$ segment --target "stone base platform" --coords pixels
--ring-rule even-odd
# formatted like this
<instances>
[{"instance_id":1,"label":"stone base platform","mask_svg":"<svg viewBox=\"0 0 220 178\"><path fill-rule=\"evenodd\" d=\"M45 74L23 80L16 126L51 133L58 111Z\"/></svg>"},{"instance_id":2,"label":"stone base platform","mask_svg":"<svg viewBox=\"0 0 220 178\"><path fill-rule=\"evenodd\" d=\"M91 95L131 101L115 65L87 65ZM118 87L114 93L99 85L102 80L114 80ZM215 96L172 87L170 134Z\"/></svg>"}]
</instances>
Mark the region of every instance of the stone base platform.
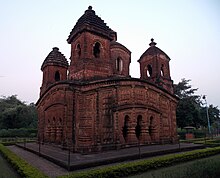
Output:
<instances>
[{"instance_id":1,"label":"stone base platform","mask_svg":"<svg viewBox=\"0 0 220 178\"><path fill-rule=\"evenodd\" d=\"M57 147L53 145L42 144L40 145L36 143L27 143L25 144L18 144L16 145L26 150L36 154L48 160L53 162L58 165L65 168L70 171L93 167L104 165L121 162L126 161L130 161L142 158L152 157L154 156L168 154L185 151L188 151L196 149L201 149L205 146L189 143L174 144L156 145L152 145L136 147L126 148L118 150L114 150L96 153L90 154L86 154L74 153L68 150Z\"/></svg>"}]
</instances>

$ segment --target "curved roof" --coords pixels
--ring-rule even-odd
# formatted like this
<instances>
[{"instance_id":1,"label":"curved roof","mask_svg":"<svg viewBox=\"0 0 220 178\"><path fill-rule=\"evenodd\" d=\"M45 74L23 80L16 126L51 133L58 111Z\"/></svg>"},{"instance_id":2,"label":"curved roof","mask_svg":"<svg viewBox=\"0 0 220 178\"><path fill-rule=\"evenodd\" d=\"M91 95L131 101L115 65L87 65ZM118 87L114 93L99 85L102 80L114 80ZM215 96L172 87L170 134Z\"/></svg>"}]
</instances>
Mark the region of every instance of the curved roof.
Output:
<instances>
[{"instance_id":1,"label":"curved roof","mask_svg":"<svg viewBox=\"0 0 220 178\"><path fill-rule=\"evenodd\" d=\"M169 56L159 48L157 47L156 46L157 43L153 41L155 40L152 38L151 41L150 45L149 43L150 47L141 55L140 59L140 61L142 57L143 58L145 56L152 55L156 55L161 54L166 56L168 60L170 60Z\"/></svg>"},{"instance_id":2,"label":"curved roof","mask_svg":"<svg viewBox=\"0 0 220 178\"><path fill-rule=\"evenodd\" d=\"M132 52L123 45L122 44L115 41L113 41L110 43L111 47L116 46L128 52L129 53L130 53Z\"/></svg>"},{"instance_id":3,"label":"curved roof","mask_svg":"<svg viewBox=\"0 0 220 178\"><path fill-rule=\"evenodd\" d=\"M64 55L59 51L59 48L55 47L53 49L48 55L45 59L41 67L41 70L48 65L56 65L66 67L68 67L68 62Z\"/></svg>"},{"instance_id":4,"label":"curved roof","mask_svg":"<svg viewBox=\"0 0 220 178\"><path fill-rule=\"evenodd\" d=\"M67 42L70 43L77 33L84 31L90 31L96 33L100 35L102 35L112 40L114 39L113 34L115 37L116 33L110 28L106 24L101 18L96 15L94 10L92 10L92 6L89 6L87 10L85 12L78 20L74 27L70 33L69 38L68 36Z\"/></svg>"}]
</instances>

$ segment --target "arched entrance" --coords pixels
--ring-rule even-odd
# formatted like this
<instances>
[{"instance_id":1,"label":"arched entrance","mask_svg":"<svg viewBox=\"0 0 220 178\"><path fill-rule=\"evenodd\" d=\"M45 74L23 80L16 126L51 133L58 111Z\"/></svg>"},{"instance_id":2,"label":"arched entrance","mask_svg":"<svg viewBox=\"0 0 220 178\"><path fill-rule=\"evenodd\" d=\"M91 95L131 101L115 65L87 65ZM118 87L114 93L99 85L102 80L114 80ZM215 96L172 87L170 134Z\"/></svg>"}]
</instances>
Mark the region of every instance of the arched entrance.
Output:
<instances>
[{"instance_id":1,"label":"arched entrance","mask_svg":"<svg viewBox=\"0 0 220 178\"><path fill-rule=\"evenodd\" d=\"M142 116L140 115L138 115L137 120L137 124L135 128L135 132L137 139L140 139L141 132L141 128Z\"/></svg>"},{"instance_id":2,"label":"arched entrance","mask_svg":"<svg viewBox=\"0 0 220 178\"><path fill-rule=\"evenodd\" d=\"M127 114L124 119L124 124L122 129L123 135L125 142L127 141L128 129L129 116Z\"/></svg>"},{"instance_id":3,"label":"arched entrance","mask_svg":"<svg viewBox=\"0 0 220 178\"><path fill-rule=\"evenodd\" d=\"M149 133L149 135L152 141L153 135L153 116L151 116L150 118L149 125L149 129L148 127Z\"/></svg>"}]
</instances>

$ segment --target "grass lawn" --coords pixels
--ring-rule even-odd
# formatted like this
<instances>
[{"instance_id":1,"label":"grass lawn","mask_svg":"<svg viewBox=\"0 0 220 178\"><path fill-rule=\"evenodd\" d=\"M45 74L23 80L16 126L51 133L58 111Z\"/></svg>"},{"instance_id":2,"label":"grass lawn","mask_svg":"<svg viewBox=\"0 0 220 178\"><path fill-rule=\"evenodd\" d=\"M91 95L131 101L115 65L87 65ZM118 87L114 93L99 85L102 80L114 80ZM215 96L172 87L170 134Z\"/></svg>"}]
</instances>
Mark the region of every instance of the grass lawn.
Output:
<instances>
[{"instance_id":1,"label":"grass lawn","mask_svg":"<svg viewBox=\"0 0 220 178\"><path fill-rule=\"evenodd\" d=\"M20 177L9 164L2 156L0 153L0 178L18 178Z\"/></svg>"},{"instance_id":2,"label":"grass lawn","mask_svg":"<svg viewBox=\"0 0 220 178\"><path fill-rule=\"evenodd\" d=\"M216 155L210 157L197 160L188 162L186 163L180 164L173 166L156 170L151 171L138 175L128 177L130 178L177 178L198 178L209 177L216 178L220 177L220 155Z\"/></svg>"}]
</instances>

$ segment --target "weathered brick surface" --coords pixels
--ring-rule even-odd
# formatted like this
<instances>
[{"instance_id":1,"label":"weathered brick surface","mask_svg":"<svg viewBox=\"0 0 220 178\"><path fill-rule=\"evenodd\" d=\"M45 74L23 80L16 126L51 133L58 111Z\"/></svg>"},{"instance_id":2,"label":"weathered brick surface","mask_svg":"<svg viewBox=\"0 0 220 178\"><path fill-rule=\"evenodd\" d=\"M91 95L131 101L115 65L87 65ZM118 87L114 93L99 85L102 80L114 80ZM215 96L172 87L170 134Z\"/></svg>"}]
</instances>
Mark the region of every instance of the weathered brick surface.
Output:
<instances>
[{"instance_id":1,"label":"weathered brick surface","mask_svg":"<svg viewBox=\"0 0 220 178\"><path fill-rule=\"evenodd\" d=\"M59 145L73 145L75 151L84 152L97 151L120 148L135 145L139 142L143 144L171 142L175 142L177 138L176 127L176 109L177 99L173 94L173 84L170 76L169 65L169 57L157 47L153 41L154 46L149 48L140 58L141 79L137 79L129 77L129 67L131 60L131 52L125 47L116 41L116 36L113 38L107 34L114 32L103 32L104 27L99 29L95 23L100 24L104 22L92 22L89 27L81 22L80 18L77 25L74 27L68 40L71 45L71 60L69 68L64 65L65 59L60 60L56 59L56 55L45 60L42 69L43 73L43 79L40 98L37 103L38 115L38 137L40 141L47 142ZM148 75L149 65L151 66L150 76ZM59 72L59 81L56 77L56 72ZM90 13L91 9L89 9L84 13ZM92 20L90 16L85 18ZM96 16L92 11L91 14Z\"/></svg>"}]
</instances>

